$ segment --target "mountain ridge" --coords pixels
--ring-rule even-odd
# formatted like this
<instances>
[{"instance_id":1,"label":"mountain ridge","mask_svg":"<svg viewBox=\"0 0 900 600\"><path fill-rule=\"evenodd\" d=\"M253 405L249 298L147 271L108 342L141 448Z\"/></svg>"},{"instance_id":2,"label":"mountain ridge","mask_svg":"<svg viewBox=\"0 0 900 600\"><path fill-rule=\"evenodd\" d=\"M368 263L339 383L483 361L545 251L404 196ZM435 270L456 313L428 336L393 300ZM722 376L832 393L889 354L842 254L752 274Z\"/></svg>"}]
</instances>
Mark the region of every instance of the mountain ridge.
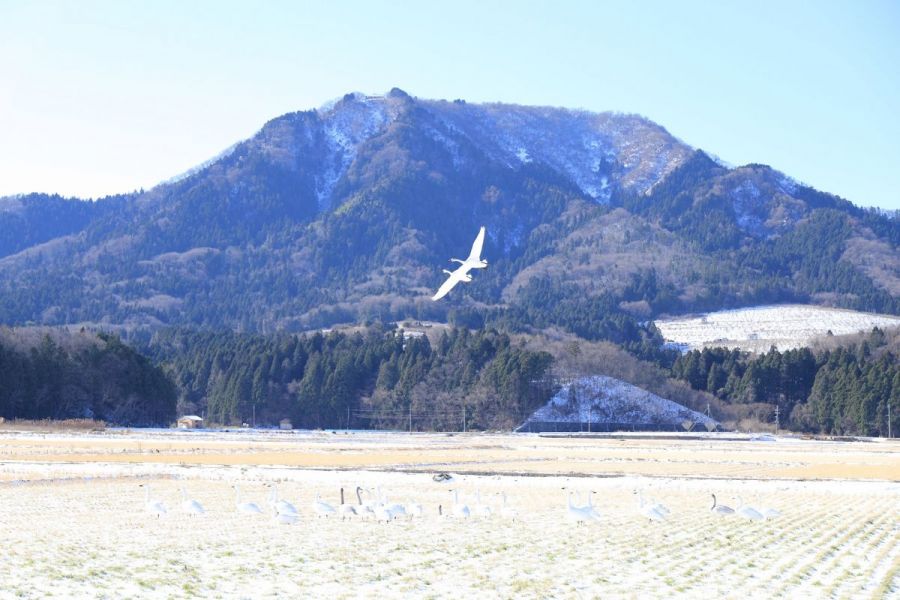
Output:
<instances>
[{"instance_id":1,"label":"mountain ridge","mask_svg":"<svg viewBox=\"0 0 900 600\"><path fill-rule=\"evenodd\" d=\"M610 312L641 320L657 314L733 306L760 301L809 301L897 314L900 271L895 251L900 235L897 221L800 184L764 164L729 168L671 136L663 127L639 116L543 107L417 99L396 88L384 96L349 94L319 109L289 113L268 121L257 133L179 179L139 192L100 200L79 208L59 198L36 194L0 207L0 321L13 324L97 323L135 328L186 325L256 331L302 330L349 321L412 318L504 319L505 310L537 311L553 322L570 321L573 315L549 316L564 298L578 306L592 298ZM497 259L478 281L441 304L427 302L446 257L462 252L480 224L489 227L485 251ZM55 229L44 222L53 209L73 217ZM556 306L537 306L550 298L538 289L552 290Z\"/></svg>"}]
</instances>

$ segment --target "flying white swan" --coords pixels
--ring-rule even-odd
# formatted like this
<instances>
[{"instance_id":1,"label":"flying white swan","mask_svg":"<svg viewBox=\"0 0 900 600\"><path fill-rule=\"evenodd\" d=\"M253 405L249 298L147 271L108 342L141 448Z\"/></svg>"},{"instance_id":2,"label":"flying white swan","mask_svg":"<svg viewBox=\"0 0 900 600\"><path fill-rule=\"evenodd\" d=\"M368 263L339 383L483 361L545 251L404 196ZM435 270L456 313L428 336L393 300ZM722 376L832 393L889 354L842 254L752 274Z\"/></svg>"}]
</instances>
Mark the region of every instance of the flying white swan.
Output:
<instances>
[{"instance_id":1,"label":"flying white swan","mask_svg":"<svg viewBox=\"0 0 900 600\"><path fill-rule=\"evenodd\" d=\"M240 491L238 485L234 485L233 487L235 491L235 505L238 512L245 514L262 514L263 511L260 508L256 503L250 502L242 503L240 499Z\"/></svg>"},{"instance_id":2,"label":"flying white swan","mask_svg":"<svg viewBox=\"0 0 900 600\"><path fill-rule=\"evenodd\" d=\"M710 509L713 513L720 515L727 515L734 514L735 510L726 505L718 504L717 499L715 494L711 494L712 498L712 505Z\"/></svg>"},{"instance_id":3,"label":"flying white swan","mask_svg":"<svg viewBox=\"0 0 900 600\"><path fill-rule=\"evenodd\" d=\"M183 485L181 488L182 500L183 498L181 505L182 511L192 515L201 515L205 513L205 511L203 507L197 500L189 498Z\"/></svg>"},{"instance_id":4,"label":"flying white swan","mask_svg":"<svg viewBox=\"0 0 900 600\"><path fill-rule=\"evenodd\" d=\"M455 271L443 270L449 276L431 299L436 301L442 298L460 282L471 282L472 278L469 272L472 269L482 269L487 267L488 262L480 257L483 246L485 234L485 227L482 226L473 244L469 255L467 259L463 260L455 258L449 259L453 262L461 264Z\"/></svg>"},{"instance_id":5,"label":"flying white swan","mask_svg":"<svg viewBox=\"0 0 900 600\"><path fill-rule=\"evenodd\" d=\"M140 487L145 487L145 508L149 513L154 514L159 518L163 515L167 514L167 510L163 502L157 499L151 499L150 484L140 484Z\"/></svg>"}]
</instances>

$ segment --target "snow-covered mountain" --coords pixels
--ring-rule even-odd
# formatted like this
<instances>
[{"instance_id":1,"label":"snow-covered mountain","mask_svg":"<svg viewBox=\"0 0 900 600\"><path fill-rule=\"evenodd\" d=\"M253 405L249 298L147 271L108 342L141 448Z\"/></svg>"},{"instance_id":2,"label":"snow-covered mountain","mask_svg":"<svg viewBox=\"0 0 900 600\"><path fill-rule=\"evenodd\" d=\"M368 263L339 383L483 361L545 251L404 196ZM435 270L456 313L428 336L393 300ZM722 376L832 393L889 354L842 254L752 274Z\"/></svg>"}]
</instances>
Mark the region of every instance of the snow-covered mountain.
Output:
<instances>
[{"instance_id":1,"label":"snow-covered mountain","mask_svg":"<svg viewBox=\"0 0 900 600\"><path fill-rule=\"evenodd\" d=\"M362 320L449 319L451 310L472 316L475 324L505 312L521 326L560 326L587 338L642 343L637 323L658 316L769 302L808 302L900 314L900 223L797 183L763 164L728 168L671 136L664 128L640 116L557 108L418 99L396 89L380 97L352 93L319 108L281 115L213 160L150 190L84 203L38 194L0 201L0 322L14 324L100 323L138 328L193 324L256 331L303 330ZM492 267L440 303L430 302L447 258L467 249L480 225L488 228L485 250Z\"/></svg>"}]
</instances>

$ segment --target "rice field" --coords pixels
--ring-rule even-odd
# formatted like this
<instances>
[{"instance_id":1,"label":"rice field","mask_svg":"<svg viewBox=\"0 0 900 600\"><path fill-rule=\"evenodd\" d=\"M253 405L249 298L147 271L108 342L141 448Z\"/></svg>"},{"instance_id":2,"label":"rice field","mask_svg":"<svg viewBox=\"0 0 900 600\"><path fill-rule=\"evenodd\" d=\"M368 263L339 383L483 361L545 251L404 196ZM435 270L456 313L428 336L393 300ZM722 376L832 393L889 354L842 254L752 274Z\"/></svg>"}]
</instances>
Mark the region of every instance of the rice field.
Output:
<instances>
[{"instance_id":1,"label":"rice field","mask_svg":"<svg viewBox=\"0 0 900 600\"><path fill-rule=\"evenodd\" d=\"M328 597L437 598L776 597L871 598L900 597L900 442L843 442L706 435L680 439L644 437L546 438L530 435L413 435L373 433L192 433L159 431L60 435L7 434L0 436L0 533L4 555L0 565L0 597L215 598ZM347 503L357 503L356 488L365 502L381 493L390 502L422 504L423 516L383 522L363 518L317 517L312 505L316 496L337 507L342 487ZM778 509L780 517L756 521L710 511L712 492L721 504ZM295 503L301 516L294 525L275 522L266 500L275 483L281 498ZM572 522L566 507L570 492L575 504L584 504L589 493L600 518L584 523ZM640 498L666 505L667 519L653 522L638 509ZM256 501L266 514L246 515L235 510L234 483L240 484L242 501ZM181 488L205 507L203 516L181 512ZM143 484L169 511L160 518L146 510ZM473 511L469 518L454 518L454 494ZM491 515L476 516L479 499ZM449 473L450 480L435 481L437 473Z\"/></svg>"}]
</instances>

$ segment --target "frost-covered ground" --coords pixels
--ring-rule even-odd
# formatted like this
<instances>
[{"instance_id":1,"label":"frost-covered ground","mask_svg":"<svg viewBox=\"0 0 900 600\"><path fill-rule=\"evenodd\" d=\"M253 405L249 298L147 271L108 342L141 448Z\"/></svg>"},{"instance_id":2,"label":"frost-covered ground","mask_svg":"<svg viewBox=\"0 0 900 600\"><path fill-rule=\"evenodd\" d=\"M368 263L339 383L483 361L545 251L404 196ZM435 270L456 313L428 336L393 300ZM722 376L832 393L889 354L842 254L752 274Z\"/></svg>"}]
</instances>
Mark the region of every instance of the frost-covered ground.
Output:
<instances>
[{"instance_id":1,"label":"frost-covered ground","mask_svg":"<svg viewBox=\"0 0 900 600\"><path fill-rule=\"evenodd\" d=\"M868 331L875 327L900 326L900 317L807 305L777 305L747 308L710 313L696 317L667 319L655 321L666 341L683 349L700 349L704 347L721 346L765 353L774 344L780 351L808 345L816 338L827 335L829 331L836 336Z\"/></svg>"},{"instance_id":2,"label":"frost-covered ground","mask_svg":"<svg viewBox=\"0 0 900 600\"><path fill-rule=\"evenodd\" d=\"M0 597L380 597L384 598L801 597L900 597L900 443L845 444L768 437L727 440L722 436L698 436L689 441L611 437L592 439L544 438L528 435L488 436L408 436L400 434L356 434L351 443L338 436L310 435L275 452L243 436L231 446L228 434L175 436L138 434L140 459L117 463L60 456L61 448L87 441L99 448L104 436L0 436L0 539L4 540L0 568ZM393 501L422 503L424 517L388 523L315 517L310 505L316 494L333 504L357 485L380 489ZM268 484L278 482L281 496L297 504L302 518L295 525L278 525L268 515L246 517L235 512L232 483L240 482L244 499L264 504ZM177 440L196 445L200 457L209 448L266 458L256 464L200 464L187 455L180 465L156 461L156 450ZM814 481L768 477L780 468L821 462L823 456L847 467L842 480ZM711 493L735 508L738 502L781 510L780 518L756 522L709 512ZM355 447L365 448L361 467L312 469L277 466L297 453L335 466ZM571 490L580 504L591 491L600 520L580 525L568 520L564 499ZM658 461L656 476L595 476L610 461L636 465L645 460ZM478 494L493 516L463 520L450 517L453 489L473 509ZM666 505L671 512L666 522L651 522L639 513L634 489ZM859 461L896 466L888 480L861 480L851 467ZM181 485L207 508L204 516L191 517L178 511ZM170 512L160 519L146 512L141 484L150 484L153 496L165 502ZM532 461L547 457L536 476L511 473L509 467ZM107 458L122 450L121 433L106 436ZM708 473L732 472L733 476L684 475L691 459ZM514 520L500 516L503 492L519 516ZM450 482L434 482L433 472L457 470ZM430 452L450 449L449 457L436 465ZM402 450L413 462L382 461Z\"/></svg>"}]
</instances>

